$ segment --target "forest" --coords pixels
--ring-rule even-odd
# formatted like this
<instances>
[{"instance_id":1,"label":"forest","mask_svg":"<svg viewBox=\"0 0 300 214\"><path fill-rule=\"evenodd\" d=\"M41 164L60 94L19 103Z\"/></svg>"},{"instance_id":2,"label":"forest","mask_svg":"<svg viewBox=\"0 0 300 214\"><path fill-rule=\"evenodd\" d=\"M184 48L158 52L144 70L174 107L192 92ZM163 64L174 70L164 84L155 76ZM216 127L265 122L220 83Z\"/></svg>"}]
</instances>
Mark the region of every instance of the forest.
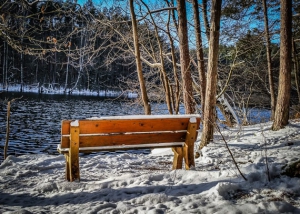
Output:
<instances>
[{"instance_id":1,"label":"forest","mask_svg":"<svg viewBox=\"0 0 300 214\"><path fill-rule=\"evenodd\" d=\"M201 112L204 112L204 102L210 76L216 76L214 86L216 90L216 105L222 109L223 103L239 108L251 107L270 108L274 113L278 91L281 55L280 48L282 15L280 11L282 0L230 0L216 1L176 0L152 1L136 0L122 1L88 0L83 4L73 0L4 0L0 5L0 69L1 91L17 85L20 91L25 87L37 88L42 93L50 89L63 89L64 93L70 94L75 90L97 91L106 90L118 91L122 93L133 92L137 93L140 101L144 104L146 114L151 113L150 102L166 102L171 114L178 113L179 103L183 102L187 113L196 112L191 103L201 104ZM291 15L291 24L289 36L291 45L290 51L290 105L297 105L300 99L299 82L299 34L300 24L299 20L300 5L299 0L292 0L290 5Z\"/></svg>"},{"instance_id":2,"label":"forest","mask_svg":"<svg viewBox=\"0 0 300 214\"><path fill-rule=\"evenodd\" d=\"M0 0L0 102L3 112L7 111L6 124L4 114L0 114L0 140L6 139L3 147L4 160L0 168L0 212L31 213L43 212L114 213L255 213L299 213L299 180L300 170L299 153L300 137L300 66L300 0ZM160 127L170 129L172 122L162 121L162 114L169 114L166 118L176 118L178 114L189 114L189 123L184 131L170 131L170 135L180 135L181 147L173 147L174 157L189 158L188 170L168 170L173 154L171 150L136 153L89 154L80 156L82 173L88 177L73 185L64 184L61 179L79 165L79 135L89 140L96 136L101 136L105 145L118 150L113 139L121 139L125 135L119 130L127 126L112 122L115 131L109 132L106 126L96 124L93 130L105 130L105 134L99 133L85 134L79 131L78 118L114 121L105 116L118 116L129 115L137 126L153 129L147 133L138 129L135 137L119 147L125 147L129 143L149 145L148 139L157 138L159 144L167 139L151 125L146 125L139 118L158 118ZM57 156L57 142L61 139L60 130L61 120L67 120L73 124L75 139L69 133L61 135L70 141L69 154L77 152L76 158ZM42 96L60 91L63 97L73 98L62 104L56 96L40 102L16 96L32 88ZM130 93L137 95L135 99L100 99L102 92L117 92L123 98ZM249 119L250 110L256 110L261 120L256 123ZM76 96L78 91L97 93L100 97ZM94 144L88 143L89 147L85 152L98 151ZM200 124L191 128L195 115ZM10 130L10 109L13 102L12 122ZM7 155L11 131L11 153ZM268 119L261 117L263 111L268 113ZM155 108L163 108L163 113L156 113ZM14 98L4 97L12 91ZM77 164L64 166L63 161Z\"/></svg>"}]
</instances>

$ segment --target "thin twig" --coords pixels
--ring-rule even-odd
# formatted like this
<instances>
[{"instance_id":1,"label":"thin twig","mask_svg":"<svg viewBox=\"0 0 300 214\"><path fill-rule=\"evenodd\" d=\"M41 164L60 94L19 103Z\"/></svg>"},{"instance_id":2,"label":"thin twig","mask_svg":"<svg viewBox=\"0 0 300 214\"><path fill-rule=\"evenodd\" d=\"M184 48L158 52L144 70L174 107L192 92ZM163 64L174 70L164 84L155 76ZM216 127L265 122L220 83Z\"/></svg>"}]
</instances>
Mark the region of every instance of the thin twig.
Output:
<instances>
[{"instance_id":1,"label":"thin twig","mask_svg":"<svg viewBox=\"0 0 300 214\"><path fill-rule=\"evenodd\" d=\"M238 166L236 161L235 160L235 159L231 151L228 146L228 144L220 130L219 126L215 124L215 126L220 134L224 142L227 149L230 154L235 165L240 174L244 179L246 182L247 180L247 178L243 175Z\"/></svg>"},{"instance_id":2,"label":"thin twig","mask_svg":"<svg viewBox=\"0 0 300 214\"><path fill-rule=\"evenodd\" d=\"M265 158L266 168L266 173L268 177L268 181L270 182L271 181L269 169L268 162L267 149L267 145L266 138L263 131L263 127L261 127L261 132L263 137L264 145Z\"/></svg>"},{"instance_id":3,"label":"thin twig","mask_svg":"<svg viewBox=\"0 0 300 214\"><path fill-rule=\"evenodd\" d=\"M6 133L6 139L4 149L4 161L7 157L7 153L9 141L10 125L10 111L11 103L12 103L17 100L22 98L22 95L20 98L16 98L11 100L12 101L8 101L7 106L7 118Z\"/></svg>"}]
</instances>

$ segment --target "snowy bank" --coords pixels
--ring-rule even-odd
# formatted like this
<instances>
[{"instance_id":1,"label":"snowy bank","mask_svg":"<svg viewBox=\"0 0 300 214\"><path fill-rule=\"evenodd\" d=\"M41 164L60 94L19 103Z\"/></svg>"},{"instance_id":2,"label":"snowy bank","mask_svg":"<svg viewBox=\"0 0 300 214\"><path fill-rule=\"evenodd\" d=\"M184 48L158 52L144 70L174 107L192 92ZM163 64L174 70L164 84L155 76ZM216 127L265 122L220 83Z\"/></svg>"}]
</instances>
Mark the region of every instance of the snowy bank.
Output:
<instances>
[{"instance_id":1,"label":"snowy bank","mask_svg":"<svg viewBox=\"0 0 300 214\"><path fill-rule=\"evenodd\" d=\"M285 129L276 132L270 131L271 123L267 123L237 128L222 130L223 135L227 142L239 166L247 181L243 180L236 169L220 135L216 133L215 140L202 150L202 156L196 160L196 166L194 170L171 170L173 154L168 150L153 151L152 154L126 153L82 155L80 159L81 169L81 182L67 182L64 178L65 165L63 156L38 155L10 156L0 165L0 213L160 213L279 213L300 213L300 179L286 176L281 174L282 168L287 164L300 159L300 121L292 121ZM272 181L268 182L268 174Z\"/></svg>"}]
</instances>

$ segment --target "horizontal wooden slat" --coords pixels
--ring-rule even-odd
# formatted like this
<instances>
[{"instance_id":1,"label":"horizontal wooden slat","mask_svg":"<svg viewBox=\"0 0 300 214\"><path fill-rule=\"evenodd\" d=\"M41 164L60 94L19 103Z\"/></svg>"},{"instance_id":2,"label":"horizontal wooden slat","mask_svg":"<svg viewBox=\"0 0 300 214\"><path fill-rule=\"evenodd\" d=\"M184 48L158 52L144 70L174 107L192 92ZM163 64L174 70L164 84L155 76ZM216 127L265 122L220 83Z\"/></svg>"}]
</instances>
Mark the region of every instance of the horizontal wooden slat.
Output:
<instances>
[{"instance_id":1,"label":"horizontal wooden slat","mask_svg":"<svg viewBox=\"0 0 300 214\"><path fill-rule=\"evenodd\" d=\"M162 148L178 147L182 147L184 146L184 142L172 142L170 143L162 143L148 144L130 145L111 146L104 146L98 147L100 146L94 147L85 147L79 148L79 152L82 153L88 153L100 151L111 151L124 150L143 149ZM67 153L69 152L69 148L61 148L61 145L58 145L57 151L58 149L59 153Z\"/></svg>"},{"instance_id":2,"label":"horizontal wooden slat","mask_svg":"<svg viewBox=\"0 0 300 214\"><path fill-rule=\"evenodd\" d=\"M179 118L181 117L159 118L155 117L153 118L141 119L135 118L137 119L119 119L121 120L113 119L86 120L79 120L80 134L107 133L114 133L119 132L117 133L132 132L146 132L165 131L169 131L186 130L188 125L189 119L191 119L187 117ZM70 120L62 121L62 135L66 135L70 133ZM200 122L200 118L198 116L197 121L198 127Z\"/></svg>"},{"instance_id":3,"label":"horizontal wooden slat","mask_svg":"<svg viewBox=\"0 0 300 214\"><path fill-rule=\"evenodd\" d=\"M184 142L185 140L186 132L163 132L161 133L147 133L125 134L114 134L100 135L80 136L80 142L79 147L86 147L107 146L126 145L149 144L154 143L177 142ZM61 141L61 148L69 148L70 141L68 136L62 136Z\"/></svg>"}]
</instances>

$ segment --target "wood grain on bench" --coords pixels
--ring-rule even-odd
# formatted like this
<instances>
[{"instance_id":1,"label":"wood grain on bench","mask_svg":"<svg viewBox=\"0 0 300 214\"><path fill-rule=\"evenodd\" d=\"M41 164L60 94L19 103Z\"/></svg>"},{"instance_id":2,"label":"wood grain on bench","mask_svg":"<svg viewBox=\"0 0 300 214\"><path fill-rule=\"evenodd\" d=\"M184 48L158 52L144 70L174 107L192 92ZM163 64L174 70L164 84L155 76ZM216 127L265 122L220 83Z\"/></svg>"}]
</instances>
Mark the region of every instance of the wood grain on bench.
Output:
<instances>
[{"instance_id":1,"label":"wood grain on bench","mask_svg":"<svg viewBox=\"0 0 300 214\"><path fill-rule=\"evenodd\" d=\"M185 166L188 170L194 163L194 145L197 135L196 131L199 127L200 121L199 115L161 115L157 116L145 115L139 116L123 116L109 117L79 120L72 124L72 120L63 120L61 131L61 143L58 147L58 152L65 154L66 160L66 179L72 181L79 178L79 152L110 151L136 149L155 148L172 147L174 152L173 169L177 169L182 168L182 159L185 158Z\"/></svg>"}]
</instances>

